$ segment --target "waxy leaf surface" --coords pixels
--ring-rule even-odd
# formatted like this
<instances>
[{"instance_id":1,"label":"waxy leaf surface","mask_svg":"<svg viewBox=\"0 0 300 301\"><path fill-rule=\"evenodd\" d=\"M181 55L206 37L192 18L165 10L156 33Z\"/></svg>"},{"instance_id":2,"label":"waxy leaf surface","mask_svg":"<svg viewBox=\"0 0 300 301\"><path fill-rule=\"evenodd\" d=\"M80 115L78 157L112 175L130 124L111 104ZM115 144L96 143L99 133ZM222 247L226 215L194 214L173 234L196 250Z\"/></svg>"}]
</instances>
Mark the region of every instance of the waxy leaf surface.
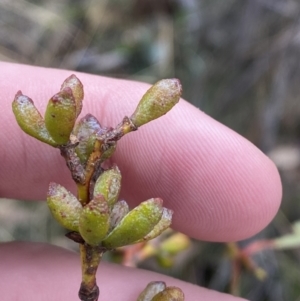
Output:
<instances>
[{"instance_id":1,"label":"waxy leaf surface","mask_svg":"<svg viewBox=\"0 0 300 301\"><path fill-rule=\"evenodd\" d=\"M67 78L63 83L61 87L61 90L63 90L68 87L69 88L71 89L76 103L76 118L79 115L82 109L83 104L82 103L84 96L84 91L83 86L80 80L73 74Z\"/></svg>"},{"instance_id":2,"label":"waxy leaf surface","mask_svg":"<svg viewBox=\"0 0 300 301\"><path fill-rule=\"evenodd\" d=\"M45 125L51 136L58 144L62 145L66 144L69 140L71 132L74 126L76 118L76 105L74 97L71 89L67 87L55 95L49 100L45 115Z\"/></svg>"},{"instance_id":3,"label":"waxy leaf surface","mask_svg":"<svg viewBox=\"0 0 300 301\"><path fill-rule=\"evenodd\" d=\"M62 186L58 184L54 183L50 183L47 196L47 203L50 210L55 219L64 227L70 230L78 232L78 228L80 215L82 211L82 207L80 203L76 197L68 191Z\"/></svg>"},{"instance_id":4,"label":"waxy leaf surface","mask_svg":"<svg viewBox=\"0 0 300 301\"><path fill-rule=\"evenodd\" d=\"M109 214L109 208L107 203L105 199L102 195L98 195L93 197L95 198L91 201L84 207L80 217L79 226L79 231L84 240L89 244L93 246L97 246L104 238L107 234L110 225Z\"/></svg>"},{"instance_id":5,"label":"waxy leaf surface","mask_svg":"<svg viewBox=\"0 0 300 301\"><path fill-rule=\"evenodd\" d=\"M172 222L172 218L173 212L171 209L163 208L163 213L160 220L154 227L152 231L150 232L140 240L137 242L147 241L152 239L158 236L170 226Z\"/></svg>"},{"instance_id":6,"label":"waxy leaf surface","mask_svg":"<svg viewBox=\"0 0 300 301\"><path fill-rule=\"evenodd\" d=\"M123 218L127 215L129 211L129 207L126 201L122 200L117 202L116 202L111 211L110 218L110 230L111 230L116 227Z\"/></svg>"},{"instance_id":7,"label":"waxy leaf surface","mask_svg":"<svg viewBox=\"0 0 300 301\"><path fill-rule=\"evenodd\" d=\"M120 192L121 186L121 175L120 171L117 166L103 172L97 180L95 184L94 191L94 195L101 194L104 196L107 201L109 206L111 207L114 205L118 198Z\"/></svg>"},{"instance_id":8,"label":"waxy leaf surface","mask_svg":"<svg viewBox=\"0 0 300 301\"><path fill-rule=\"evenodd\" d=\"M100 124L96 118L92 115L91 114L87 114L86 116L81 119L80 120L75 126L73 132L73 133L77 138L79 142L78 146L75 149L75 150L77 154L80 159L81 163L85 164L87 161L94 148L94 145L97 134L101 133L102 129Z\"/></svg>"},{"instance_id":9,"label":"waxy leaf surface","mask_svg":"<svg viewBox=\"0 0 300 301\"><path fill-rule=\"evenodd\" d=\"M138 127L142 125L160 117L165 114L179 101L182 91L182 87L178 79L165 79L159 81L150 88L145 94L140 101L135 111L131 117L133 124Z\"/></svg>"},{"instance_id":10,"label":"waxy leaf surface","mask_svg":"<svg viewBox=\"0 0 300 301\"><path fill-rule=\"evenodd\" d=\"M180 289L176 287L168 287L153 297L151 301L184 301L184 295L181 289Z\"/></svg>"},{"instance_id":11,"label":"waxy leaf surface","mask_svg":"<svg viewBox=\"0 0 300 301\"><path fill-rule=\"evenodd\" d=\"M45 123L43 118L35 106L33 101L28 97L24 95L19 91L16 95L12 105L13 112L17 121L17 122L22 130L29 135L41 141L53 146L57 146L57 144L52 138L46 128Z\"/></svg>"},{"instance_id":12,"label":"waxy leaf surface","mask_svg":"<svg viewBox=\"0 0 300 301\"><path fill-rule=\"evenodd\" d=\"M151 301L154 296L165 289L166 288L166 284L164 282L160 281L153 281L152 283L151 281L138 297L137 301Z\"/></svg>"},{"instance_id":13,"label":"waxy leaf surface","mask_svg":"<svg viewBox=\"0 0 300 301\"><path fill-rule=\"evenodd\" d=\"M162 215L162 200L158 198L153 198L142 203L128 213L103 241L102 244L105 247L110 248L114 248L134 243L143 237L152 230L159 221Z\"/></svg>"}]
</instances>

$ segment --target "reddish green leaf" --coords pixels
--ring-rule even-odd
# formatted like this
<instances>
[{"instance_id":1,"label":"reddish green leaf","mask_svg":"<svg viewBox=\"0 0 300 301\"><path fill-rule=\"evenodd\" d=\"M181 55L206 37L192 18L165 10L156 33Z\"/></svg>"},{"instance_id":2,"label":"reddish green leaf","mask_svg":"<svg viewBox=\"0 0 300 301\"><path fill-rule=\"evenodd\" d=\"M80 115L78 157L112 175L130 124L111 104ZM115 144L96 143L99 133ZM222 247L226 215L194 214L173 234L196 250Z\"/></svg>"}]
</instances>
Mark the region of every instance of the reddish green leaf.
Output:
<instances>
[{"instance_id":1,"label":"reddish green leaf","mask_svg":"<svg viewBox=\"0 0 300 301\"><path fill-rule=\"evenodd\" d=\"M78 231L78 227L80 215L82 211L82 207L78 199L61 185L54 183L50 183L47 196L47 203L50 210L55 219L64 227L70 230L74 231Z\"/></svg>"},{"instance_id":2,"label":"reddish green leaf","mask_svg":"<svg viewBox=\"0 0 300 301\"><path fill-rule=\"evenodd\" d=\"M71 132L74 126L76 118L76 105L74 97L71 89L67 87L62 90L56 94L49 100L45 115L45 125L51 136L58 144L62 145L66 144L69 140Z\"/></svg>"},{"instance_id":3,"label":"reddish green leaf","mask_svg":"<svg viewBox=\"0 0 300 301\"><path fill-rule=\"evenodd\" d=\"M167 287L167 288L160 292L156 295L153 297L151 301L184 301L184 295L181 289L177 287Z\"/></svg>"},{"instance_id":4,"label":"reddish green leaf","mask_svg":"<svg viewBox=\"0 0 300 301\"><path fill-rule=\"evenodd\" d=\"M162 200L158 198L153 198L142 203L127 214L102 242L103 246L109 248L114 248L127 245L132 244L143 237L151 231L161 218L162 214Z\"/></svg>"},{"instance_id":5,"label":"reddish green leaf","mask_svg":"<svg viewBox=\"0 0 300 301\"><path fill-rule=\"evenodd\" d=\"M108 204L111 208L117 200L120 192L121 186L121 175L120 171L117 166L103 172L97 180L95 184L94 191L94 195L101 194L104 196L108 203Z\"/></svg>"},{"instance_id":6,"label":"reddish green leaf","mask_svg":"<svg viewBox=\"0 0 300 301\"><path fill-rule=\"evenodd\" d=\"M160 117L165 114L179 101L182 91L182 87L178 79L165 79L159 81L150 88L145 94L140 101L135 111L131 117L133 124L138 127L142 125Z\"/></svg>"},{"instance_id":7,"label":"reddish green leaf","mask_svg":"<svg viewBox=\"0 0 300 301\"><path fill-rule=\"evenodd\" d=\"M151 281L138 297L137 301L151 301L154 296L165 289L166 288L166 284L164 282L160 281L153 281L152 283Z\"/></svg>"},{"instance_id":8,"label":"reddish green leaf","mask_svg":"<svg viewBox=\"0 0 300 301\"><path fill-rule=\"evenodd\" d=\"M57 146L57 144L52 138L46 128L45 123L43 118L35 106L33 101L28 97L24 95L19 91L16 95L12 105L13 112L18 123L20 127L24 132L33 137L41 141L53 146Z\"/></svg>"},{"instance_id":9,"label":"reddish green leaf","mask_svg":"<svg viewBox=\"0 0 300 301\"><path fill-rule=\"evenodd\" d=\"M101 133L103 130L100 124L96 118L92 115L88 114L82 118L75 126L73 132L73 133L77 138L79 142L79 143L75 150L82 163L85 164L93 150L95 141L97 134Z\"/></svg>"},{"instance_id":10,"label":"reddish green leaf","mask_svg":"<svg viewBox=\"0 0 300 301\"><path fill-rule=\"evenodd\" d=\"M104 238L107 234L110 225L109 210L108 204L103 196L99 194L91 201L84 207L80 217L79 226L79 231L84 240L89 244L93 246L97 246Z\"/></svg>"},{"instance_id":11,"label":"reddish green leaf","mask_svg":"<svg viewBox=\"0 0 300 301\"><path fill-rule=\"evenodd\" d=\"M80 80L73 74L67 78L63 83L61 87L61 91L68 87L69 88L71 89L76 103L76 116L77 118L82 109L82 102L84 97L84 93L83 86Z\"/></svg>"},{"instance_id":12,"label":"reddish green leaf","mask_svg":"<svg viewBox=\"0 0 300 301\"><path fill-rule=\"evenodd\" d=\"M121 201L116 202L111 211L110 218L110 230L111 230L116 227L123 218L127 215L129 211L129 207L126 201L125 200L121 200Z\"/></svg>"}]
</instances>

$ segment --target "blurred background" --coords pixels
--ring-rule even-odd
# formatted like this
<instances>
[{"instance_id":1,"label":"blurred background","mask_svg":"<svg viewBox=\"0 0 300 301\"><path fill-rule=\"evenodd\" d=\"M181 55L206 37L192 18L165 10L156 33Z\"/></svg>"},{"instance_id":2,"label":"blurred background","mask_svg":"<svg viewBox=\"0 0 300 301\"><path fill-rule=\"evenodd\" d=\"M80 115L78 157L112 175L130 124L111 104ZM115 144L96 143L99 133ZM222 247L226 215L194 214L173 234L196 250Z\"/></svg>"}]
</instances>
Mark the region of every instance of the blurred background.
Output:
<instances>
[{"instance_id":1,"label":"blurred background","mask_svg":"<svg viewBox=\"0 0 300 301\"><path fill-rule=\"evenodd\" d=\"M300 237L299 224L294 225L300 218L300 84L300 1L288 0L126 0L51 0L14 1L0 0L0 60L49 67L70 69L91 73L154 83L158 79L177 76L182 81L184 89L183 97L205 112L247 138L273 159L280 170L284 187L283 205L275 220L261 233L246 241L229 244L197 242L175 233L167 233L165 237L155 243L156 251L150 251L144 246L115 253L106 259L156 270L199 285L242 296L252 301L300 301ZM0 204L0 241L20 240L43 241L76 250L77 246L63 236L64 232L51 217L45 203L29 202L1 199ZM177 248L165 246L169 239L175 239Z\"/></svg>"}]
</instances>

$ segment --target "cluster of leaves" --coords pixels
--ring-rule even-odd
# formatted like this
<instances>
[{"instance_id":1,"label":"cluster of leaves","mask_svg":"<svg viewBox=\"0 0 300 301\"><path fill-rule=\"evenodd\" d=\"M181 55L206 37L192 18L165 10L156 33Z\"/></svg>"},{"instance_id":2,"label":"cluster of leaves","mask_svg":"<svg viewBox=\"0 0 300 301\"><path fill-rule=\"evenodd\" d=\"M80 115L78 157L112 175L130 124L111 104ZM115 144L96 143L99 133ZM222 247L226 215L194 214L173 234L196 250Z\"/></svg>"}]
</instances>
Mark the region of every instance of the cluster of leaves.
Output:
<instances>
[{"instance_id":1,"label":"cluster of leaves","mask_svg":"<svg viewBox=\"0 0 300 301\"><path fill-rule=\"evenodd\" d=\"M137 300L138 301L164 301L168 300L173 301L179 301L184 300L184 296L182 291L179 288L175 287L167 287L165 283L160 281L153 281L152 283L151 281L139 296Z\"/></svg>"},{"instance_id":2,"label":"cluster of leaves","mask_svg":"<svg viewBox=\"0 0 300 301\"><path fill-rule=\"evenodd\" d=\"M64 227L71 231L66 236L80 244L83 275L79 296L81 300L98 300L99 290L96 284L96 272L103 253L108 250L127 245L149 240L156 237L171 225L173 211L163 207L163 201L159 198L153 198L143 202L131 211L125 200L118 200L121 187L121 173L116 165L104 171L102 166L104 161L111 157L116 149L117 141L126 134L136 130L141 126L167 113L179 100L181 93L181 85L177 79L168 79L160 81L150 88L142 98L133 114L129 117L125 116L121 122L114 128L108 127L102 127L97 118L89 113L76 123L77 118L81 112L84 95L83 85L75 75L71 75L63 83L59 92L49 100L44 118L39 112L30 98L24 95L20 91L16 94L12 107L17 121L22 130L31 136L60 150L61 154L65 159L66 163L77 186L77 197L61 185L50 182L47 198L48 205L55 219ZM138 301L155 300L172 300L173 294L178 295L178 290L182 295L178 300L183 300L183 294L179 289L168 288L164 285L155 283L150 285L147 291L153 292L153 286L157 291L150 299L148 293L139 297Z\"/></svg>"}]
</instances>

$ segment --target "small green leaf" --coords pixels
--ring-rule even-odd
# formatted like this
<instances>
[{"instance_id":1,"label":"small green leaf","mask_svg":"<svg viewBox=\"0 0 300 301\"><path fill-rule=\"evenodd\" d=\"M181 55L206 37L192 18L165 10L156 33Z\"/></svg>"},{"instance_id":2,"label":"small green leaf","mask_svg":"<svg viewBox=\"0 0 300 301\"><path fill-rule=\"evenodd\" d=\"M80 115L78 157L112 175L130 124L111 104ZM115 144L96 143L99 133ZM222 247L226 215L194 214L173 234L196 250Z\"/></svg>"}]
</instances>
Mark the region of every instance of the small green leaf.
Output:
<instances>
[{"instance_id":1,"label":"small green leaf","mask_svg":"<svg viewBox=\"0 0 300 301\"><path fill-rule=\"evenodd\" d=\"M70 230L74 231L78 231L79 218L82 211L82 207L78 199L72 194L68 191L62 186L58 184L51 182L49 186L47 197L47 203L50 210L55 219L64 227Z\"/></svg>"},{"instance_id":2,"label":"small green leaf","mask_svg":"<svg viewBox=\"0 0 300 301\"><path fill-rule=\"evenodd\" d=\"M184 234L177 232L176 232L166 239L160 244L160 252L165 253L167 253L171 255L175 255L187 249L191 244L191 242L189 238Z\"/></svg>"},{"instance_id":3,"label":"small green leaf","mask_svg":"<svg viewBox=\"0 0 300 301\"><path fill-rule=\"evenodd\" d=\"M50 145L55 147L58 145L52 138L46 128L45 123L43 118L35 106L33 101L27 96L23 95L21 91L18 91L12 104L12 109L18 124L23 131L29 135L37 139Z\"/></svg>"},{"instance_id":4,"label":"small green leaf","mask_svg":"<svg viewBox=\"0 0 300 301\"><path fill-rule=\"evenodd\" d=\"M142 203L127 214L102 242L102 246L109 248L114 248L123 246L134 243L143 237L150 232L159 221L162 215L162 200L158 198L153 198Z\"/></svg>"},{"instance_id":5,"label":"small green leaf","mask_svg":"<svg viewBox=\"0 0 300 301\"><path fill-rule=\"evenodd\" d=\"M94 191L94 195L101 194L104 196L107 201L109 206L111 207L114 205L118 198L120 192L121 186L121 175L120 171L117 166L114 166L114 167L110 169L103 172L97 180L95 184Z\"/></svg>"},{"instance_id":6,"label":"small green leaf","mask_svg":"<svg viewBox=\"0 0 300 301\"><path fill-rule=\"evenodd\" d=\"M142 125L160 117L165 114L179 101L182 91L182 87L178 79L165 79L159 81L150 88L145 94L140 101L135 111L130 119L137 128Z\"/></svg>"},{"instance_id":7,"label":"small green leaf","mask_svg":"<svg viewBox=\"0 0 300 301\"><path fill-rule=\"evenodd\" d=\"M58 93L56 94L49 100L45 115L45 125L51 136L59 145L64 145L69 141L70 135L75 123L76 117L76 105L74 97L70 88L66 87Z\"/></svg>"},{"instance_id":8,"label":"small green leaf","mask_svg":"<svg viewBox=\"0 0 300 301\"><path fill-rule=\"evenodd\" d=\"M152 239L158 236L170 226L172 222L172 218L173 212L172 210L165 208L163 208L163 213L160 220L154 227L152 231L148 233L148 234L138 241L137 242L147 241Z\"/></svg>"},{"instance_id":9,"label":"small green leaf","mask_svg":"<svg viewBox=\"0 0 300 301\"><path fill-rule=\"evenodd\" d=\"M152 283L151 281L138 297L137 301L151 301L154 296L165 289L166 288L166 284L164 282L160 281L153 281Z\"/></svg>"},{"instance_id":10,"label":"small green leaf","mask_svg":"<svg viewBox=\"0 0 300 301\"><path fill-rule=\"evenodd\" d=\"M125 200L121 200L121 201L116 202L111 211L110 218L110 230L111 230L116 227L123 218L127 215L129 211L129 207L126 201Z\"/></svg>"},{"instance_id":11,"label":"small green leaf","mask_svg":"<svg viewBox=\"0 0 300 301\"><path fill-rule=\"evenodd\" d=\"M184 301L184 295L182 291L182 290L177 287L168 287L166 288L153 297L151 301Z\"/></svg>"},{"instance_id":12,"label":"small green leaf","mask_svg":"<svg viewBox=\"0 0 300 301\"><path fill-rule=\"evenodd\" d=\"M101 133L103 130L100 124L96 118L92 115L91 114L87 114L87 115L80 119L80 121L76 124L74 128L73 133L77 138L79 142L78 146L75 149L75 150L77 154L80 159L81 163L85 164L87 161L94 148L94 145L97 134Z\"/></svg>"},{"instance_id":13,"label":"small green leaf","mask_svg":"<svg viewBox=\"0 0 300 301\"><path fill-rule=\"evenodd\" d=\"M69 88L71 89L76 103L76 116L77 118L82 109L82 102L84 97L84 93L83 86L80 80L73 74L67 78L63 83L61 87L61 91L68 87Z\"/></svg>"},{"instance_id":14,"label":"small green leaf","mask_svg":"<svg viewBox=\"0 0 300 301\"><path fill-rule=\"evenodd\" d=\"M109 209L108 205L104 197L100 194L93 197L95 198L91 201L84 207L80 217L79 226L79 231L84 240L89 244L93 246L97 246L104 238L106 236L110 226Z\"/></svg>"},{"instance_id":15,"label":"small green leaf","mask_svg":"<svg viewBox=\"0 0 300 301\"><path fill-rule=\"evenodd\" d=\"M113 141L109 143L111 144L110 145L106 145L107 147L103 152L101 156L101 160L102 162L110 158L114 153L116 149L117 143Z\"/></svg>"}]
</instances>

